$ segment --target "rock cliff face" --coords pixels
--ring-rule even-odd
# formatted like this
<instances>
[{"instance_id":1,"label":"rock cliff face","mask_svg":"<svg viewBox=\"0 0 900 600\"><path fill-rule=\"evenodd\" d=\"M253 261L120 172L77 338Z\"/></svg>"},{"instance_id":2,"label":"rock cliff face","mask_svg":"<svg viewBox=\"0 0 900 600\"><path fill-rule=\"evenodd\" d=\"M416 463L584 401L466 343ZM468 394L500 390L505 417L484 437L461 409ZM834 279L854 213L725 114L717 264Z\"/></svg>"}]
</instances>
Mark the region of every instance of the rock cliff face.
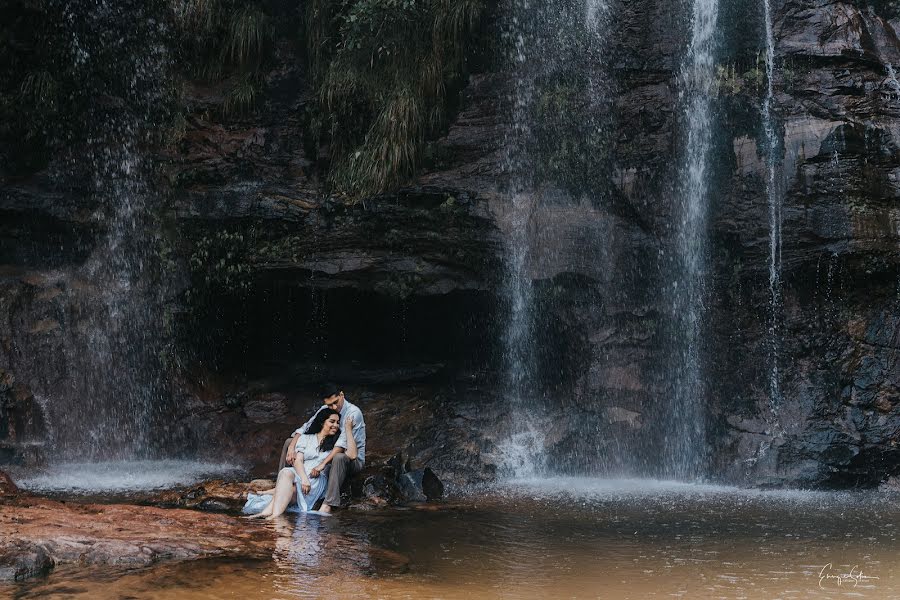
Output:
<instances>
[{"instance_id":1,"label":"rock cliff face","mask_svg":"<svg viewBox=\"0 0 900 600\"><path fill-rule=\"evenodd\" d=\"M386 457L401 449L457 483L495 476L510 406L501 382L510 185L505 146L519 124L511 107L517 73L499 68L472 73L446 134L430 143L428 161L417 180L396 193L350 205L325 196L300 115L311 94L303 70L285 45L256 112L237 120L216 117L222 90L195 85L186 92L186 132L176 146L157 155L168 180L169 203L160 227L165 265L175 399L166 435L179 450L231 454L267 464L298 414L314 408L316 383L338 378L366 413L377 454ZM762 3L723 3L720 16L719 74L711 174L708 291L701 355L705 366L709 477L756 485L869 486L900 472L900 278L900 148L900 88L891 66L900 62L899 17L889 3L777 0L772 3L776 61L773 110L782 147L776 164L783 216L781 257L783 309L778 315L781 398L772 398L769 384L771 337L766 159L760 110L766 90ZM534 282L535 397L530 400L555 468L577 472L655 472L671 375L665 264L674 247L672 224L683 125L678 96L679 71L689 34L687 17L672 21L670 2L612 2L605 72L604 154L588 184L545 176L525 190L532 196L526 272ZM76 191L39 177L3 181L0 202L0 432L5 460L25 460L29 446L50 436L40 406L59 382L46 375L91 291L67 277L93 251L104 232Z\"/></svg>"}]
</instances>

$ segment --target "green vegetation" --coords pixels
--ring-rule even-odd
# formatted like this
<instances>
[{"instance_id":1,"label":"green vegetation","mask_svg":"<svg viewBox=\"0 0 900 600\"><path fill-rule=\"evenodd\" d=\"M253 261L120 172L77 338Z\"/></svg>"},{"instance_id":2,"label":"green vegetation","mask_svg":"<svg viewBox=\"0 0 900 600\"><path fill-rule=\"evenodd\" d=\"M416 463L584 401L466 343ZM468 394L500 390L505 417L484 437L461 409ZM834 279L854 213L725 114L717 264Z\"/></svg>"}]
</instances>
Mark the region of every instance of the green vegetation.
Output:
<instances>
[{"instance_id":1,"label":"green vegetation","mask_svg":"<svg viewBox=\"0 0 900 600\"><path fill-rule=\"evenodd\" d=\"M39 3L14 0L0 10L0 54L7 59L0 62L0 140L10 144L10 148L0 147L0 163L14 172L39 168L47 161L52 140L65 135L65 123L59 123L58 115L64 106L64 99L72 82L66 79L67 74L54 67L61 59L59 24Z\"/></svg>"},{"instance_id":2,"label":"green vegetation","mask_svg":"<svg viewBox=\"0 0 900 600\"><path fill-rule=\"evenodd\" d=\"M764 94L766 89L766 58L764 50L756 52L755 59L751 61L745 60L741 62L735 61L717 65L716 80L716 92L721 95L734 95L742 93Z\"/></svg>"},{"instance_id":3,"label":"green vegetation","mask_svg":"<svg viewBox=\"0 0 900 600\"><path fill-rule=\"evenodd\" d=\"M167 54L160 50L170 46L168 20L171 13L170 0L119 0L115 3L100 3L90 0L55 2L43 0L10 0L0 4L0 77L0 164L6 173L25 174L45 168L54 155L64 161L66 152L83 152L90 139L97 140L94 131L113 117L133 114L141 116L141 125L148 137L155 135L171 109L171 99L165 78Z\"/></svg>"},{"instance_id":4,"label":"green vegetation","mask_svg":"<svg viewBox=\"0 0 900 600\"><path fill-rule=\"evenodd\" d=\"M303 104L307 148L321 167L332 194L352 201L390 191L408 181L427 158L426 145L442 133L464 78L467 58L473 53L485 0L310 0L295 6L263 0L120 0L114 10L88 0L60 3L31 0L12 0L0 10L0 52L11 59L0 63L0 138L10 147L0 149L0 158L15 171L30 172L44 167L51 156L78 143L104 116L104 108L126 105L133 114L154 116L144 119L157 141L173 146L187 129L184 109L178 103L180 82L170 76L173 64L183 75L182 81L201 80L218 85L225 92L220 111L227 117L253 112L265 93L264 83L273 66L276 43L282 48L295 41L296 60L304 62L312 100ZM147 64L140 51L159 51L148 55L159 62L137 70L134 66ZM72 31L79 31L78 44L73 44ZM130 82L136 72L140 78L138 86Z\"/></svg>"},{"instance_id":5,"label":"green vegetation","mask_svg":"<svg viewBox=\"0 0 900 600\"><path fill-rule=\"evenodd\" d=\"M264 69L271 54L274 36L274 30L271 20L259 2L242 2L238 0L184 0L175 14L182 48L182 62L190 75L207 81L230 80L222 110L228 115L245 114L251 111L255 106Z\"/></svg>"},{"instance_id":6,"label":"green vegetation","mask_svg":"<svg viewBox=\"0 0 900 600\"><path fill-rule=\"evenodd\" d=\"M535 163L535 174L542 179L553 181L576 192L592 187L598 183L596 179L602 171L602 166L609 155L609 140L600 128L600 123L592 113L590 87L583 74L569 71L548 82L542 84L542 89L534 108L533 126L537 153L540 159Z\"/></svg>"},{"instance_id":7,"label":"green vegetation","mask_svg":"<svg viewBox=\"0 0 900 600\"><path fill-rule=\"evenodd\" d=\"M322 142L329 144L331 159L328 180L334 192L355 199L384 192L401 184L414 174L422 158L426 139L445 125L448 88L455 86L463 75L467 45L483 9L482 0L345 0L338 2L311 0L307 4L305 32L309 67L318 90L318 108L309 120Z\"/></svg>"},{"instance_id":8,"label":"green vegetation","mask_svg":"<svg viewBox=\"0 0 900 600\"><path fill-rule=\"evenodd\" d=\"M245 290L249 284L248 278L251 268L248 257L253 241L246 238L243 232L224 229L201 236L196 242L188 262L195 281L203 281L207 287L219 286L231 290ZM251 227L247 235L251 238L255 238L255 229Z\"/></svg>"}]
</instances>

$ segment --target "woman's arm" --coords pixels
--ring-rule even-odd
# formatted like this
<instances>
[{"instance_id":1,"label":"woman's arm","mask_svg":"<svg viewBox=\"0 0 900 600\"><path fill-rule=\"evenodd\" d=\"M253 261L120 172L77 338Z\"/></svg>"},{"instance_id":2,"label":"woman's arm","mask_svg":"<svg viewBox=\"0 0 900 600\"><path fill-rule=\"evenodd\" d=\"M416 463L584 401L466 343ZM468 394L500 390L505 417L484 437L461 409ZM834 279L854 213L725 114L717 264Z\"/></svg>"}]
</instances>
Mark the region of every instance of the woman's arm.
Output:
<instances>
[{"instance_id":1,"label":"woman's arm","mask_svg":"<svg viewBox=\"0 0 900 600\"><path fill-rule=\"evenodd\" d=\"M329 463L333 460L334 456L335 456L343 451L342 448L336 446L318 465L311 470L310 475L312 477L318 477Z\"/></svg>"},{"instance_id":2,"label":"woman's arm","mask_svg":"<svg viewBox=\"0 0 900 600\"><path fill-rule=\"evenodd\" d=\"M306 474L304 467L304 462L303 453L301 452L296 454L294 470L301 478L301 490L303 494L308 494L311 488L311 484Z\"/></svg>"}]
</instances>

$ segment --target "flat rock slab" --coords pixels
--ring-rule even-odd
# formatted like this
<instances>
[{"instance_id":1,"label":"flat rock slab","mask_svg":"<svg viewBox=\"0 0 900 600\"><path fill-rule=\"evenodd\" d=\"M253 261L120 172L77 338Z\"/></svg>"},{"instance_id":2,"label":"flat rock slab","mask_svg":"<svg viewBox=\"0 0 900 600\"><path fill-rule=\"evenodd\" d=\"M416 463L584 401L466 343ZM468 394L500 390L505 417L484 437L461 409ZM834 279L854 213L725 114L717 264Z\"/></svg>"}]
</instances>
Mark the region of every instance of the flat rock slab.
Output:
<instances>
[{"instance_id":1,"label":"flat rock slab","mask_svg":"<svg viewBox=\"0 0 900 600\"><path fill-rule=\"evenodd\" d=\"M32 497L19 498L0 503L0 580L21 579L47 571L59 564L110 565L142 566L166 559L182 560L216 556L257 557L271 556L273 542L263 529L249 526L235 517L181 509L170 509L122 504L73 504Z\"/></svg>"},{"instance_id":2,"label":"flat rock slab","mask_svg":"<svg viewBox=\"0 0 900 600\"><path fill-rule=\"evenodd\" d=\"M245 504L248 492L272 488L275 484L273 480L258 479L248 483L217 480L204 481L185 489L166 491L148 496L146 501L152 504L165 507L192 508L204 510L217 510L222 511L239 509Z\"/></svg>"}]
</instances>

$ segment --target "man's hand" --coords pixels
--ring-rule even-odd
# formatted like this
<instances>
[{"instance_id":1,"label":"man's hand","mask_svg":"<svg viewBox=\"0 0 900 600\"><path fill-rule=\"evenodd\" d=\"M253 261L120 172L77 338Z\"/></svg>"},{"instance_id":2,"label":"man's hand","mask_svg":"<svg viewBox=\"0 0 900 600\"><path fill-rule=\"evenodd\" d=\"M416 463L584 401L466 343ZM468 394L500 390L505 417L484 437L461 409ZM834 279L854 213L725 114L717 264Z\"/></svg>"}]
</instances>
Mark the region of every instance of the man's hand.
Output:
<instances>
[{"instance_id":1,"label":"man's hand","mask_svg":"<svg viewBox=\"0 0 900 600\"><path fill-rule=\"evenodd\" d=\"M296 457L296 450L292 444L288 449L286 454L285 461L287 465L292 465Z\"/></svg>"},{"instance_id":2,"label":"man's hand","mask_svg":"<svg viewBox=\"0 0 900 600\"><path fill-rule=\"evenodd\" d=\"M318 467L314 467L310 472L309 476L315 478L319 477L321 474L321 469Z\"/></svg>"},{"instance_id":3,"label":"man's hand","mask_svg":"<svg viewBox=\"0 0 900 600\"><path fill-rule=\"evenodd\" d=\"M307 480L305 480L301 482L301 490L304 495L309 494L309 493L311 489L311 483Z\"/></svg>"}]
</instances>

